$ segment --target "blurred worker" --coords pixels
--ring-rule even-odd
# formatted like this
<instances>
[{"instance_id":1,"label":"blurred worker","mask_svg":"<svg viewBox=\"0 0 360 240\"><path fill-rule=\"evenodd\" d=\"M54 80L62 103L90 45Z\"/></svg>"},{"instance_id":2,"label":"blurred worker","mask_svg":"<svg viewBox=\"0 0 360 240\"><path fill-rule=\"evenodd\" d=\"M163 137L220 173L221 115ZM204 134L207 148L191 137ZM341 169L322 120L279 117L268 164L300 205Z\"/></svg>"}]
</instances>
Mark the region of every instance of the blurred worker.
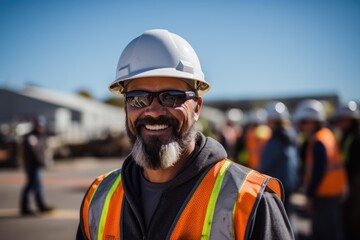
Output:
<instances>
[{"instance_id":1,"label":"blurred worker","mask_svg":"<svg viewBox=\"0 0 360 240\"><path fill-rule=\"evenodd\" d=\"M227 152L229 160L230 159L236 161L236 144L242 134L242 129L239 123L241 119L242 113L239 109L232 109L227 112L226 117L226 122L224 126L220 129L220 134L219 141L223 146Z\"/></svg>"},{"instance_id":2,"label":"blurred worker","mask_svg":"<svg viewBox=\"0 0 360 240\"><path fill-rule=\"evenodd\" d=\"M294 120L299 124L300 131L305 134L308 141L306 149L306 160L305 183L307 202L306 206L309 213L312 218L312 232L314 239L320 240L325 239L343 239L342 218L342 202L346 189L346 174L342 162L340 154L335 137L331 130L323 126L326 119L325 109L323 105L320 101L309 99L300 102L296 109L294 116Z\"/></svg>"},{"instance_id":3,"label":"blurred worker","mask_svg":"<svg viewBox=\"0 0 360 240\"><path fill-rule=\"evenodd\" d=\"M266 118L266 113L265 109L258 108L251 111L248 116L247 124L244 128L244 133L237 143L236 152L237 150L237 161L242 164L254 169L258 169L262 150L269 139L271 135L271 129L265 124Z\"/></svg>"},{"instance_id":4,"label":"blurred worker","mask_svg":"<svg viewBox=\"0 0 360 240\"><path fill-rule=\"evenodd\" d=\"M43 192L43 188L40 174L41 168L45 167L46 159L46 149L45 126L45 118L39 117L32 121L32 128L30 132L23 136L23 153L24 165L26 176L26 184L22 192L21 205L21 214L26 216L27 215L35 215L34 211L30 209L30 200L29 198L32 191L35 197L35 202L38 209L41 213L47 212L53 210L53 207L48 206L45 201Z\"/></svg>"},{"instance_id":5,"label":"blurred worker","mask_svg":"<svg viewBox=\"0 0 360 240\"><path fill-rule=\"evenodd\" d=\"M3 124L1 125L0 126L0 164L8 159L9 156L8 155L7 145L8 139L7 141L8 129L9 127L7 125Z\"/></svg>"},{"instance_id":6,"label":"blurred worker","mask_svg":"<svg viewBox=\"0 0 360 240\"><path fill-rule=\"evenodd\" d=\"M237 125L237 123L230 120L228 120L224 126L220 129L220 137L219 142L222 144L226 151L230 160L235 160L236 155L235 152L236 141L237 142L241 135L242 130L241 130L240 126Z\"/></svg>"},{"instance_id":7,"label":"blurred worker","mask_svg":"<svg viewBox=\"0 0 360 240\"><path fill-rule=\"evenodd\" d=\"M346 239L358 239L360 235L360 229L358 225L360 221L360 140L359 123L360 115L359 108L356 102L350 101L345 104L338 107L335 112L332 119L335 125L335 129L340 133L339 140L343 159L347 172L349 187L349 191L344 203L344 230Z\"/></svg>"},{"instance_id":8,"label":"blurred worker","mask_svg":"<svg viewBox=\"0 0 360 240\"><path fill-rule=\"evenodd\" d=\"M277 180L246 168L227 159L226 152L219 142L202 134L193 128L199 117L203 102L202 95L209 91L210 85L205 81L197 55L189 43L178 35L162 29L147 30L129 43L120 57L117 69L117 78L110 86L110 90L117 95L124 95L127 132L133 144L132 152L125 160L121 170L115 170L96 179L87 192L81 207L81 217L77 239L201 239L293 239L293 234L281 200L281 186Z\"/></svg>"},{"instance_id":9,"label":"blurred worker","mask_svg":"<svg viewBox=\"0 0 360 240\"><path fill-rule=\"evenodd\" d=\"M297 189L299 177L298 178L299 170L299 165L297 149L297 142L296 133L290 124L288 108L281 102L270 102L265 109L267 112L267 125L271 128L272 132L270 139L265 145L261 155L261 159L259 167L260 172L277 178L282 181L285 193L285 208L289 214L291 210L290 207L290 196Z\"/></svg>"}]
</instances>

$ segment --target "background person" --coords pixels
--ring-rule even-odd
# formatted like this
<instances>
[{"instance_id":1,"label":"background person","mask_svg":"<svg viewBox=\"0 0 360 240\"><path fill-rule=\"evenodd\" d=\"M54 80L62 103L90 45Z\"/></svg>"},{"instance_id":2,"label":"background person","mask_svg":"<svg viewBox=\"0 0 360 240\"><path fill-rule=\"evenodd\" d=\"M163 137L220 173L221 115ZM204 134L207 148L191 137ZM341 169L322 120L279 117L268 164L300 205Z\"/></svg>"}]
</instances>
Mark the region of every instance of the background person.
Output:
<instances>
[{"instance_id":1,"label":"background person","mask_svg":"<svg viewBox=\"0 0 360 240\"><path fill-rule=\"evenodd\" d=\"M251 110L248 117L246 126L244 128L244 132L238 140L235 148L237 157L237 162L241 164L257 170L258 169L262 151L266 143L269 139L271 135L271 129L265 124L266 120L266 113L265 109L261 108L257 108Z\"/></svg>"},{"instance_id":2,"label":"background person","mask_svg":"<svg viewBox=\"0 0 360 240\"><path fill-rule=\"evenodd\" d=\"M346 239L357 239L360 234L360 228L357 226L360 221L360 133L359 124L360 114L358 105L354 101L350 101L345 104L338 106L333 116L332 120L335 126L335 130L338 134L338 139L347 174L349 186L348 192L344 204L344 230Z\"/></svg>"},{"instance_id":3,"label":"background person","mask_svg":"<svg viewBox=\"0 0 360 240\"><path fill-rule=\"evenodd\" d=\"M290 200L292 195L297 189L299 182L299 164L297 148L297 138L296 133L290 122L290 115L287 108L284 103L276 101L267 104L265 108L266 112L266 122L271 130L271 137L265 144L260 156L259 170L260 172L279 179L282 183L284 188L285 196L284 206L289 217L293 212L292 206ZM295 225L293 222L292 225L293 229L296 235Z\"/></svg>"},{"instance_id":4,"label":"background person","mask_svg":"<svg viewBox=\"0 0 360 240\"><path fill-rule=\"evenodd\" d=\"M45 123L45 118L39 117L32 121L32 128L30 132L23 136L23 150L24 168L26 175L26 183L22 191L21 200L21 214L25 216L28 215L35 215L34 211L30 209L30 197L31 193L34 193L36 205L39 211L43 213L53 210L53 207L48 206L44 198L43 188L42 184L41 175L41 169L45 166L46 158L46 152Z\"/></svg>"},{"instance_id":5,"label":"background person","mask_svg":"<svg viewBox=\"0 0 360 240\"><path fill-rule=\"evenodd\" d=\"M298 186L299 162L297 153L296 132L292 127L289 118L290 116L287 107L281 102L271 102L266 105L265 109L267 112L267 125L272 129L271 137L265 145L261 155L259 170L260 172L277 178L282 182L285 193L285 207L289 216L290 210L290 197L296 190Z\"/></svg>"},{"instance_id":6,"label":"background person","mask_svg":"<svg viewBox=\"0 0 360 240\"><path fill-rule=\"evenodd\" d=\"M326 116L324 106L320 101L312 99L308 99L299 103L295 110L294 121L298 123L299 130L304 134L307 141L305 152L306 167L304 183L307 200L307 209L311 217L312 223L312 233L313 239L321 240L324 239L343 239L342 214L342 203L346 188L346 176L342 161L335 137L332 131L324 126L326 120Z\"/></svg>"}]
</instances>

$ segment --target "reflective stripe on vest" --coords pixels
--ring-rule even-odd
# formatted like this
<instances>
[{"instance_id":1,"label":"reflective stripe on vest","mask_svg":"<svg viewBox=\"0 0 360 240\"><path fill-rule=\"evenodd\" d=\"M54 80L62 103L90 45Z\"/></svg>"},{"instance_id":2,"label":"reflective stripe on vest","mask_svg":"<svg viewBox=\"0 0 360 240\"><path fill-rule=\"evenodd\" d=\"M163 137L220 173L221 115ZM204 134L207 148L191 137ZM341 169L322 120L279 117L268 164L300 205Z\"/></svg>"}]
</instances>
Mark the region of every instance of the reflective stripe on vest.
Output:
<instances>
[{"instance_id":1,"label":"reflective stripe on vest","mask_svg":"<svg viewBox=\"0 0 360 240\"><path fill-rule=\"evenodd\" d=\"M123 190L121 182L121 172L119 169L111 172L100 177L94 181L85 197L82 207L82 216L83 228L88 239L120 239L120 221L119 223L123 194Z\"/></svg>"},{"instance_id":2,"label":"reflective stripe on vest","mask_svg":"<svg viewBox=\"0 0 360 240\"><path fill-rule=\"evenodd\" d=\"M166 239L246 239L249 233L250 223L254 216L255 210L263 192L266 190L277 193L280 198L283 198L282 188L278 181L239 165L233 163L229 160L223 160L214 165L199 181L180 210L178 215L173 224ZM101 183L95 181L95 191L88 191L87 197L93 200L88 204L83 204L82 218L88 217L88 221L83 220L84 228L89 230L87 236L90 239L120 239L120 217L122 202L123 191L121 182L120 171L116 171L106 176ZM113 225L108 228L108 224ZM89 227L85 224L89 223Z\"/></svg>"},{"instance_id":3,"label":"reflective stripe on vest","mask_svg":"<svg viewBox=\"0 0 360 240\"><path fill-rule=\"evenodd\" d=\"M321 142L324 146L326 151L327 157L327 166L323 177L317 190L316 191L316 195L321 197L332 196L337 196L341 195L345 192L346 188L346 173L342 161L339 149L338 148L335 137L330 130L326 128L321 128L314 136L309 143L307 151L307 162L306 181L308 185L312 174L312 168L314 161L313 157L314 145L317 141Z\"/></svg>"}]
</instances>

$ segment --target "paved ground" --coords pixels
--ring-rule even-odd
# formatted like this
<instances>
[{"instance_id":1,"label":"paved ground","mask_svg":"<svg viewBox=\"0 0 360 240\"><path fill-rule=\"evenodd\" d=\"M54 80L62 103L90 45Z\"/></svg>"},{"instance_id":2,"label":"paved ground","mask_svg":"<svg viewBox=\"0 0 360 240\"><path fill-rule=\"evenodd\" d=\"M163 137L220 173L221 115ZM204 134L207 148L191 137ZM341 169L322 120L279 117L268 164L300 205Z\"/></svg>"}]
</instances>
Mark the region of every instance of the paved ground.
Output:
<instances>
[{"instance_id":1,"label":"paved ground","mask_svg":"<svg viewBox=\"0 0 360 240\"><path fill-rule=\"evenodd\" d=\"M82 159L77 159L57 161L53 166L43 171L42 176L44 187L45 198L49 204L55 206L56 210L48 214L31 217L22 217L19 213L19 200L22 187L25 181L25 177L21 169L0 169L0 239L15 239L40 240L46 240L50 239L54 240L75 239L79 216L79 209L83 197L87 188L96 177L113 169L121 167L122 159L106 159L84 158ZM292 217L302 236L302 240L309 234L310 224L308 220L296 215ZM303 200L301 195L296 195L293 199L294 203L300 205Z\"/></svg>"}]
</instances>

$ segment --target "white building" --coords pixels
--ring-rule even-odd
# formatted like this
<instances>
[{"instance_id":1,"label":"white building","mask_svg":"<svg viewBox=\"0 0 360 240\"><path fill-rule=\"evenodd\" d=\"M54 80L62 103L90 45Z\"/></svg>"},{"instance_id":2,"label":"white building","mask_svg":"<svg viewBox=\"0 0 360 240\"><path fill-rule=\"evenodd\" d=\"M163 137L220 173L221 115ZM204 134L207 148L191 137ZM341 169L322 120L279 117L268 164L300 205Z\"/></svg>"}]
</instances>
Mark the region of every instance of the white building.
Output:
<instances>
[{"instance_id":1,"label":"white building","mask_svg":"<svg viewBox=\"0 0 360 240\"><path fill-rule=\"evenodd\" d=\"M47 122L47 130L54 136L63 143L82 143L90 140L103 138L105 134L112 133L117 133L125 131L125 114L123 109L77 95L73 95L65 93L37 87L29 86L21 91L17 91L8 89L0 88L0 124L16 124L28 121L32 118L40 115L45 117Z\"/></svg>"}]
</instances>

